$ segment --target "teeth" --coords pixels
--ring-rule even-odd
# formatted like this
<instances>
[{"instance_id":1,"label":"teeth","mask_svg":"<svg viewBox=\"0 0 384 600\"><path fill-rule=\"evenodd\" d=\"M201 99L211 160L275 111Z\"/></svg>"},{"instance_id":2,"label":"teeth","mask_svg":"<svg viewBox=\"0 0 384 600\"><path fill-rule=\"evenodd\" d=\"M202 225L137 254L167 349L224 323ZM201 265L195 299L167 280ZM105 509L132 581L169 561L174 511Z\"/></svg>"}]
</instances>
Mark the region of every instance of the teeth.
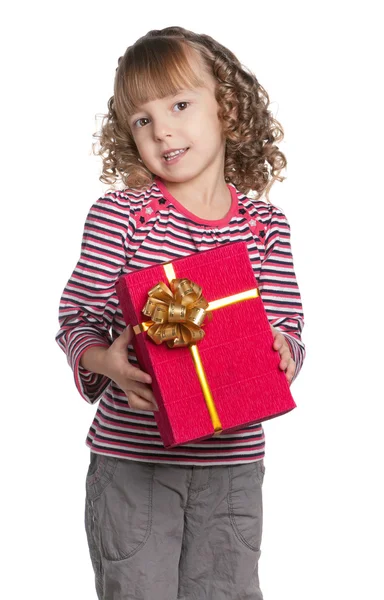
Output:
<instances>
[{"instance_id":1,"label":"teeth","mask_svg":"<svg viewBox=\"0 0 384 600\"><path fill-rule=\"evenodd\" d=\"M165 155L164 154L165 159L172 157L185 152L185 149L181 149L183 150L178 150Z\"/></svg>"}]
</instances>

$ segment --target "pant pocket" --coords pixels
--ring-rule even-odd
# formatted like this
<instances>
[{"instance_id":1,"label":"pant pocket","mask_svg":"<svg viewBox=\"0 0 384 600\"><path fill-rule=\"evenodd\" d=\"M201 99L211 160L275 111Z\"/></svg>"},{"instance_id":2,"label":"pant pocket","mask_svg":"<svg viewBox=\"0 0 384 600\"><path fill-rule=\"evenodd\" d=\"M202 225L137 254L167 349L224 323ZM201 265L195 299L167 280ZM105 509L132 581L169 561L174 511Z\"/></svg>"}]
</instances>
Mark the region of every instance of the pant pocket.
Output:
<instances>
[{"instance_id":1,"label":"pant pocket","mask_svg":"<svg viewBox=\"0 0 384 600\"><path fill-rule=\"evenodd\" d=\"M229 468L229 482L228 505L230 521L235 534L240 543L255 552L259 552L261 543L262 533L263 512L262 497L262 484L265 470L264 466L256 462L243 465L237 465Z\"/></svg>"},{"instance_id":2,"label":"pant pocket","mask_svg":"<svg viewBox=\"0 0 384 600\"><path fill-rule=\"evenodd\" d=\"M154 465L149 463L141 463L123 459L119 459L112 479L99 496L93 499L91 503L93 516L94 538L101 555L109 561L116 561L128 559L141 550L147 541L151 533L152 517L152 493L153 487Z\"/></svg>"}]
</instances>

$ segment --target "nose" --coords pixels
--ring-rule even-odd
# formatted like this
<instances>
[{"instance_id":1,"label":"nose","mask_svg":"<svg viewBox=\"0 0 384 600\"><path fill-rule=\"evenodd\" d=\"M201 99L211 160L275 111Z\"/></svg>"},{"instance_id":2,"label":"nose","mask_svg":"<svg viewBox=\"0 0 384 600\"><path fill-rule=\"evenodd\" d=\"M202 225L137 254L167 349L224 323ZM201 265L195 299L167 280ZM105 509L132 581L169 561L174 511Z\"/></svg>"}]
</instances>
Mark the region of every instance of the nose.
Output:
<instances>
[{"instance_id":1,"label":"nose","mask_svg":"<svg viewBox=\"0 0 384 600\"><path fill-rule=\"evenodd\" d=\"M166 138L172 136L172 129L170 124L166 117L162 117L164 118L159 118L153 121L153 136L156 141L161 141Z\"/></svg>"}]
</instances>

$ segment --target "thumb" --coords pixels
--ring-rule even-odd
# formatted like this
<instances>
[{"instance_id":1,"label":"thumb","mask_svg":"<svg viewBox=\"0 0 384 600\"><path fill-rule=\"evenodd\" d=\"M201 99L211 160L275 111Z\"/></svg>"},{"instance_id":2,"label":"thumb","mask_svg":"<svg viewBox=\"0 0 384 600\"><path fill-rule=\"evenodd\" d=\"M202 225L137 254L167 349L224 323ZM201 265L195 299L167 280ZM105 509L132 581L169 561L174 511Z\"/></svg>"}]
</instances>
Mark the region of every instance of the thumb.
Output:
<instances>
[{"instance_id":1,"label":"thumb","mask_svg":"<svg viewBox=\"0 0 384 600\"><path fill-rule=\"evenodd\" d=\"M130 342L132 340L133 336L133 329L131 325L128 325L123 331L119 337L119 341L120 339L122 343L126 344Z\"/></svg>"}]
</instances>

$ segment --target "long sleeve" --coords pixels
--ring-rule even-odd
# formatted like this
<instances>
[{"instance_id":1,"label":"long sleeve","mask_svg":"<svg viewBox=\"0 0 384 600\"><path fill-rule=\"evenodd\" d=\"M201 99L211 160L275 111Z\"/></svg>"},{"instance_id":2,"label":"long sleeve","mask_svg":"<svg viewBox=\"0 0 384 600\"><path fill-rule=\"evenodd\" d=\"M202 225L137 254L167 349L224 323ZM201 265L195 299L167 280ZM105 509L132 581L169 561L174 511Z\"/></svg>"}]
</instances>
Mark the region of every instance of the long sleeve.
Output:
<instances>
[{"instance_id":1,"label":"long sleeve","mask_svg":"<svg viewBox=\"0 0 384 600\"><path fill-rule=\"evenodd\" d=\"M290 237L290 226L284 213L277 207L270 205L270 220L268 224L268 231L265 243L265 253L259 278L259 287L264 306L271 325L282 332L290 348L292 356L296 364L295 372L292 381L296 379L302 367L306 353L305 346L301 339L301 335L304 325L304 317L302 303L294 268Z\"/></svg>"},{"instance_id":2,"label":"long sleeve","mask_svg":"<svg viewBox=\"0 0 384 600\"><path fill-rule=\"evenodd\" d=\"M68 363L73 370L76 387L83 398L91 404L96 402L111 382L107 377L87 370L80 365L80 358L87 349L94 346L109 347L112 342L110 330L118 302L115 290L115 283L126 261L126 251L125 247L127 236L131 236L133 224L130 220L126 201L112 193L97 200L90 209L84 225L80 257L62 293L59 308L59 322L60 328L55 338L59 346L66 354Z\"/></svg>"}]
</instances>

